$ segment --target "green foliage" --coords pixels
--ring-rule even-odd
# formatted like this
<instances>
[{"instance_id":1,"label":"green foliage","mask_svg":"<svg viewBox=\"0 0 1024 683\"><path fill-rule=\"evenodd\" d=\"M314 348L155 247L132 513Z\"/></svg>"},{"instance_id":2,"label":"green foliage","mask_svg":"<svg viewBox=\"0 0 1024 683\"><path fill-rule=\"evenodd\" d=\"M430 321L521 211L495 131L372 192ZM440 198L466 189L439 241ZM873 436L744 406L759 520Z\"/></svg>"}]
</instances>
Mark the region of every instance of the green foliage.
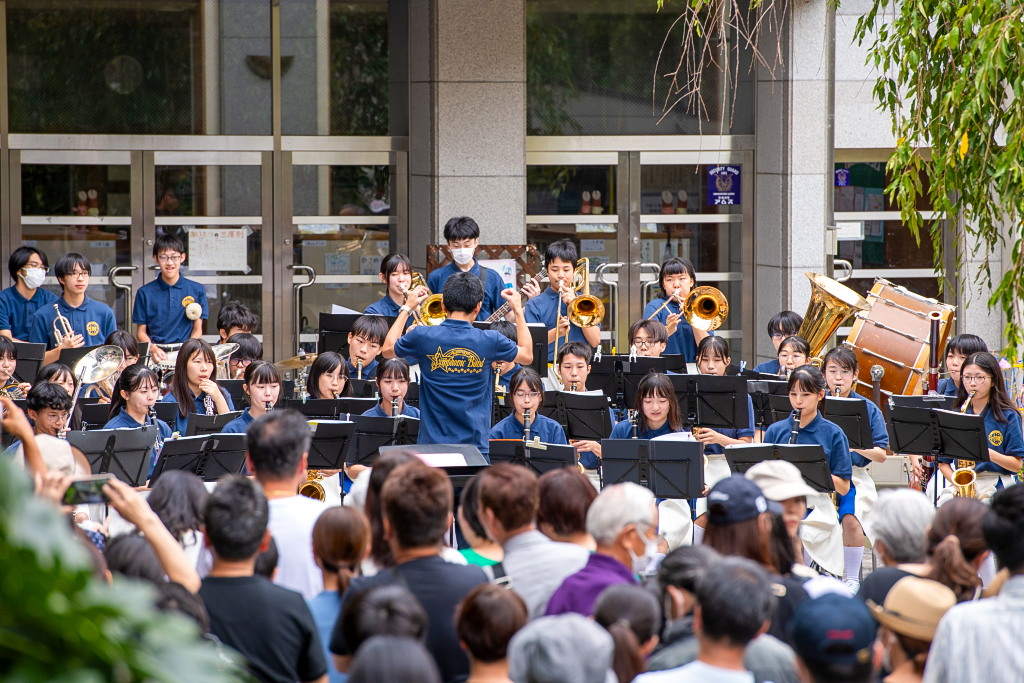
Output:
<instances>
[{"instance_id":1,"label":"green foliage","mask_svg":"<svg viewBox=\"0 0 1024 683\"><path fill-rule=\"evenodd\" d=\"M978 276L983 283L993 285L989 261L995 248L1003 242L1004 221L1008 224L1013 263L993 289L989 307L1001 306L1006 316L1007 352L1017 354L1024 340L1017 307L1024 294L1024 259L1022 254L1020 218L1024 203L1024 176L1021 166L1024 127L1024 2L988 0L956 3L945 0L874 0L871 10L858 21L855 37L862 44L873 33L869 60L879 72L873 94L891 116L898 146L887 164L892 180L886 191L900 207L903 220L918 238L924 223L916 210L917 197L928 195L936 211L962 219L963 228L984 260ZM941 266L941 222L935 221L931 230L937 269ZM921 185L922 170L930 180L929 188ZM922 148L931 148L930 157L922 153ZM958 265L966 255L959 249Z\"/></svg>"},{"instance_id":2,"label":"green foliage","mask_svg":"<svg viewBox=\"0 0 1024 683\"><path fill-rule=\"evenodd\" d=\"M389 70L388 47L388 15L386 10L361 9L360 5L342 5L331 3L331 63L331 116L330 135L384 136L389 134L388 87Z\"/></svg>"},{"instance_id":3,"label":"green foliage","mask_svg":"<svg viewBox=\"0 0 1024 683\"><path fill-rule=\"evenodd\" d=\"M201 638L197 625L182 616L162 614L153 607L154 588L131 580L118 581L113 588L95 576L91 556L83 544L72 535L67 519L53 506L33 496L27 477L6 460L0 461L0 679L12 683L58 682L63 683L129 683L136 681L224 683L247 680L239 666Z\"/></svg>"}]
</instances>

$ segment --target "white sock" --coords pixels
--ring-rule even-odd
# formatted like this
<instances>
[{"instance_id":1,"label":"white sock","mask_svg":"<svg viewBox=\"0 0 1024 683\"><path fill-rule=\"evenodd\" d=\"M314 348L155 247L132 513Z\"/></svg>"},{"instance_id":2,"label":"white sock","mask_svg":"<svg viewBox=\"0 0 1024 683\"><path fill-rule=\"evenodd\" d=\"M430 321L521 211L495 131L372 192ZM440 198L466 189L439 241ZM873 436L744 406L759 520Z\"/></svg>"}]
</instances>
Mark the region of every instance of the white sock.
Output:
<instances>
[{"instance_id":1,"label":"white sock","mask_svg":"<svg viewBox=\"0 0 1024 683\"><path fill-rule=\"evenodd\" d=\"M989 586L994 580L997 573L993 554L990 552L979 569L978 573L982 580L985 587Z\"/></svg>"},{"instance_id":2,"label":"white sock","mask_svg":"<svg viewBox=\"0 0 1024 683\"><path fill-rule=\"evenodd\" d=\"M694 524L693 529L693 545L695 546L702 545L703 539L706 530L698 525Z\"/></svg>"},{"instance_id":3,"label":"white sock","mask_svg":"<svg viewBox=\"0 0 1024 683\"><path fill-rule=\"evenodd\" d=\"M845 566L845 576L847 580L859 580L860 571L863 558L864 546L856 547L848 547L844 546L843 550Z\"/></svg>"}]
</instances>

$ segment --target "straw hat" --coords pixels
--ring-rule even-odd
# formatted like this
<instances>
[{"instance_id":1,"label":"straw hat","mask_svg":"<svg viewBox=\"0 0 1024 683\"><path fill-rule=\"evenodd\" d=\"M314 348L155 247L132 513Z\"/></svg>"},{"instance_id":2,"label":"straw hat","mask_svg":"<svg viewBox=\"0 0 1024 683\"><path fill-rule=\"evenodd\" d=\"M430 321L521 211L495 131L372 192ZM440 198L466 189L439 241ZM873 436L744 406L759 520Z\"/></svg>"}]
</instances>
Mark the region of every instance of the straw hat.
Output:
<instances>
[{"instance_id":1,"label":"straw hat","mask_svg":"<svg viewBox=\"0 0 1024 683\"><path fill-rule=\"evenodd\" d=\"M933 639L935 631L942 616L957 603L956 595L946 586L938 582L909 575L897 581L889 591L881 607L868 598L867 602L877 621L898 634L928 642Z\"/></svg>"}]
</instances>

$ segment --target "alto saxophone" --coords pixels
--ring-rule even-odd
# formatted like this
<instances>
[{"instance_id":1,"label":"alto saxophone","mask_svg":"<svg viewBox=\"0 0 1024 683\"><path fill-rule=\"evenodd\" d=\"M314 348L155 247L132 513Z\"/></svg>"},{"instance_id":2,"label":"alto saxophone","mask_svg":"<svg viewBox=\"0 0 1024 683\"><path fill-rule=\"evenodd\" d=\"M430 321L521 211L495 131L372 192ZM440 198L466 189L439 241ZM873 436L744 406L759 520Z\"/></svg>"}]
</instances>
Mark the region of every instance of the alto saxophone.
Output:
<instances>
[{"instance_id":1,"label":"alto saxophone","mask_svg":"<svg viewBox=\"0 0 1024 683\"><path fill-rule=\"evenodd\" d=\"M976 473L974 469L976 462L968 460L958 460L954 463L956 467L953 473L952 478L952 484L954 491L954 495L958 497L974 498L976 494ZM969 395L960 408L960 413L965 413L971 402L976 392L972 390Z\"/></svg>"}]
</instances>

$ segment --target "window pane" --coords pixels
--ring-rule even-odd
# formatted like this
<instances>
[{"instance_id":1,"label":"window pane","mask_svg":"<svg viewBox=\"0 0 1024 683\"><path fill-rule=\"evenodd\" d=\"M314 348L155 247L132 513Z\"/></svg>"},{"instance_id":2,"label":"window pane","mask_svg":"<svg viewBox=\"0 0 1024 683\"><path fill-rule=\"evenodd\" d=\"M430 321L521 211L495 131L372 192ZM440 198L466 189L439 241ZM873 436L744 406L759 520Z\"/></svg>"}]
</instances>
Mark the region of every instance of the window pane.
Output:
<instances>
[{"instance_id":1,"label":"window pane","mask_svg":"<svg viewBox=\"0 0 1024 683\"><path fill-rule=\"evenodd\" d=\"M728 165L644 165L641 170L641 214L741 214L744 189L748 192L753 189L748 185L745 189L742 167L738 164Z\"/></svg>"},{"instance_id":2,"label":"window pane","mask_svg":"<svg viewBox=\"0 0 1024 683\"><path fill-rule=\"evenodd\" d=\"M204 334L211 335L218 334L216 322L221 308L228 302L237 301L243 304L260 317L260 327L254 333L263 335L265 350L264 358L269 358L268 348L273 338L273 330L266 327L268 321L264 318L262 310L262 286L258 284L205 284L209 308L209 317L205 324Z\"/></svg>"},{"instance_id":3,"label":"window pane","mask_svg":"<svg viewBox=\"0 0 1024 683\"><path fill-rule=\"evenodd\" d=\"M257 216L262 214L261 167L257 166L157 166L155 170L156 216Z\"/></svg>"},{"instance_id":4,"label":"window pane","mask_svg":"<svg viewBox=\"0 0 1024 683\"><path fill-rule=\"evenodd\" d=\"M124 165L109 166L93 165L56 165L22 164L22 216L131 216L130 190L130 166Z\"/></svg>"},{"instance_id":5,"label":"window pane","mask_svg":"<svg viewBox=\"0 0 1024 683\"><path fill-rule=\"evenodd\" d=\"M356 216L389 216L395 214L391 180L393 169L388 165L370 166L305 166L293 166L293 208L295 216L318 216L333 215Z\"/></svg>"},{"instance_id":6,"label":"window pane","mask_svg":"<svg viewBox=\"0 0 1024 683\"><path fill-rule=\"evenodd\" d=\"M616 166L538 166L527 166L527 215L543 215L616 214L613 191Z\"/></svg>"},{"instance_id":7,"label":"window pane","mask_svg":"<svg viewBox=\"0 0 1024 683\"><path fill-rule=\"evenodd\" d=\"M836 163L836 186L834 190L835 212L871 211L900 211L899 206L892 202L886 190L893 177L886 168L886 160L873 162ZM917 199L916 206L918 211L932 211L932 205L928 197L929 181L926 174L922 172L920 176L923 195ZM848 184L840 187L840 181Z\"/></svg>"},{"instance_id":8,"label":"window pane","mask_svg":"<svg viewBox=\"0 0 1024 683\"><path fill-rule=\"evenodd\" d=\"M902 222L898 221L864 221L864 240L839 240L838 258L848 260L855 269L882 268L925 268L930 269L934 267L934 251L930 231L934 221L924 221L919 244L906 226Z\"/></svg>"}]
</instances>

